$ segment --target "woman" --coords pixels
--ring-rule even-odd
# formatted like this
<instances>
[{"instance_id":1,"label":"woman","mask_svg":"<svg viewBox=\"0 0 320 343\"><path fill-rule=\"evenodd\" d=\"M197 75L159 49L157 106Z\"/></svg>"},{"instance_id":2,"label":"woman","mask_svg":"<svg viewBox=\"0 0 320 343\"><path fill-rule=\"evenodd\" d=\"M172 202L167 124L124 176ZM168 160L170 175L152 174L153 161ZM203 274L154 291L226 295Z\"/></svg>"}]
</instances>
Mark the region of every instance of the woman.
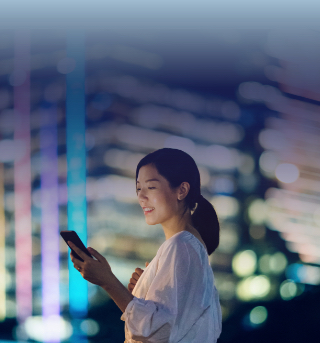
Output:
<instances>
[{"instance_id":1,"label":"woman","mask_svg":"<svg viewBox=\"0 0 320 343\"><path fill-rule=\"evenodd\" d=\"M84 263L71 256L74 265L85 279L104 288L123 312L121 319L125 321L125 329L126 343L143 342L158 343L162 342L201 343L215 343L221 331L221 312L218 295L208 257L219 245L219 223L214 209L210 203L200 195L200 175L194 160L182 150L165 148L149 154L139 162L136 172L137 195L139 203L143 210L148 225L162 224L166 240L160 247L155 257L143 272L139 269L133 274L127 290L113 274L109 265L105 258L92 248L88 248L96 260L91 259L73 245L72 247L84 260Z\"/></svg>"}]
</instances>

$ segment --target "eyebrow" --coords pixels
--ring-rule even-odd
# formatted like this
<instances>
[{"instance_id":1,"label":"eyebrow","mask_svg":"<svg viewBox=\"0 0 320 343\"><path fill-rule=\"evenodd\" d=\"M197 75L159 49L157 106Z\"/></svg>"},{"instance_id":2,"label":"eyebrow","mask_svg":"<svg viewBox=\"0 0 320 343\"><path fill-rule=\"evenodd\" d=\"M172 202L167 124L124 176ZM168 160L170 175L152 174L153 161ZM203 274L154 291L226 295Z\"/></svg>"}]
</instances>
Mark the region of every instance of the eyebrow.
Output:
<instances>
[{"instance_id":1,"label":"eyebrow","mask_svg":"<svg viewBox=\"0 0 320 343\"><path fill-rule=\"evenodd\" d=\"M154 179L145 180L147 181L145 182L158 181L159 183L159 180L154 178ZM139 181L136 182L139 183Z\"/></svg>"}]
</instances>

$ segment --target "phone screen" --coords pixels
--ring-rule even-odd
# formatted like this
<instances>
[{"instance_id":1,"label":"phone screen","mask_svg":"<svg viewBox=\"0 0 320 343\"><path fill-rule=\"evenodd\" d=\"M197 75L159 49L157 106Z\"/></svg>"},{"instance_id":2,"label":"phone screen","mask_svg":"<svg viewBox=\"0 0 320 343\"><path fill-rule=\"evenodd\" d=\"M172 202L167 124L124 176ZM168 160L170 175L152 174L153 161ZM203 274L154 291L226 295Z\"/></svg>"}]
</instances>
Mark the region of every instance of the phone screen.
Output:
<instances>
[{"instance_id":1,"label":"phone screen","mask_svg":"<svg viewBox=\"0 0 320 343\"><path fill-rule=\"evenodd\" d=\"M70 241L73 242L76 246L84 252L90 257L92 258L92 256L83 243L75 231L65 230L67 231L61 231L60 234L67 244L69 244L66 242ZM83 262L84 260L70 247L71 251L72 250L74 257L78 259Z\"/></svg>"}]
</instances>

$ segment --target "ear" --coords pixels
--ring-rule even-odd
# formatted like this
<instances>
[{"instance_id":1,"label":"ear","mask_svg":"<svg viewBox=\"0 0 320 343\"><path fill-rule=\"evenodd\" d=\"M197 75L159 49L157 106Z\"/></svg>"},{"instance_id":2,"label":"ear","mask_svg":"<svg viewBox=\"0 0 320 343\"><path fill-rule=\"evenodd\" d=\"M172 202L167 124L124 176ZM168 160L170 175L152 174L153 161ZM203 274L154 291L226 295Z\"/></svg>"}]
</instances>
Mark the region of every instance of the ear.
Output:
<instances>
[{"instance_id":1,"label":"ear","mask_svg":"<svg viewBox=\"0 0 320 343\"><path fill-rule=\"evenodd\" d=\"M182 182L180 186L178 188L177 197L179 201L180 199L180 201L184 199L185 199L188 194L190 190L190 184L187 182Z\"/></svg>"}]
</instances>

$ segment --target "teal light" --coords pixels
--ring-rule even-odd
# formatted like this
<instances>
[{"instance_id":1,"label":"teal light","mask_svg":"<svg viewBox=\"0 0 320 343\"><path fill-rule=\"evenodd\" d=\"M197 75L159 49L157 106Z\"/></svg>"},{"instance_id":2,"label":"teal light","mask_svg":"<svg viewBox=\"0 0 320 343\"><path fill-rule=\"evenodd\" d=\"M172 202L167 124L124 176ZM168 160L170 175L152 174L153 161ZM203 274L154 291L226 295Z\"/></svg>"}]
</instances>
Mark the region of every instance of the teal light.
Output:
<instances>
[{"instance_id":1,"label":"teal light","mask_svg":"<svg viewBox=\"0 0 320 343\"><path fill-rule=\"evenodd\" d=\"M84 33L80 31L72 31L68 34L67 41L67 57L74 67L66 73L66 85L67 89L66 98L67 145L67 157L68 173L67 177L68 191L68 229L76 231L83 243L87 245L86 195L86 160L85 137L85 40ZM86 317L88 309L88 287L87 282L83 279L78 271L74 269L73 264L69 258L69 308L71 316L75 319Z\"/></svg>"}]
</instances>

